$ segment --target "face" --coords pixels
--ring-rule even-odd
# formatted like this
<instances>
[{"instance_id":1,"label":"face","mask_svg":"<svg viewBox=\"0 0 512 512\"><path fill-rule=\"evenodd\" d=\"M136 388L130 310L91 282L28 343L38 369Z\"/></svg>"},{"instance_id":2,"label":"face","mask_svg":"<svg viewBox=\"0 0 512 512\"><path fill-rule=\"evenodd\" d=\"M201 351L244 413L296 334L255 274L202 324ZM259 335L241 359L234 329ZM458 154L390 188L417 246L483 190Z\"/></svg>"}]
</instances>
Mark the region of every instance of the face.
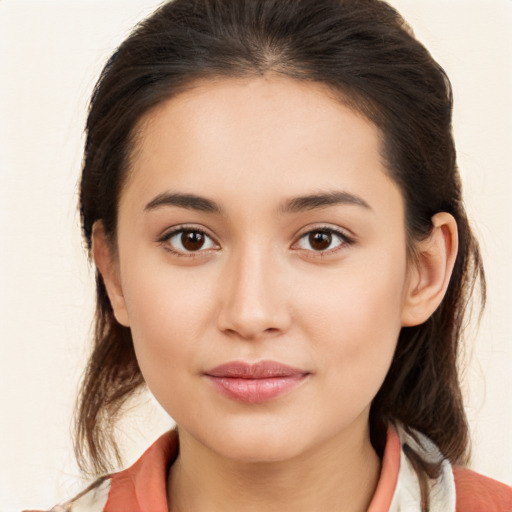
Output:
<instances>
[{"instance_id":1,"label":"face","mask_svg":"<svg viewBox=\"0 0 512 512\"><path fill-rule=\"evenodd\" d=\"M403 201L398 187L388 176L380 155L379 130L370 122L331 96L324 86L281 78L266 77L242 80L228 79L203 83L157 107L141 123L130 174L120 200L118 221L117 296L113 301L117 319L131 328L139 365L150 390L187 436L224 456L246 461L287 459L367 428L369 407L390 366L402 322L409 285Z\"/></svg>"}]
</instances>

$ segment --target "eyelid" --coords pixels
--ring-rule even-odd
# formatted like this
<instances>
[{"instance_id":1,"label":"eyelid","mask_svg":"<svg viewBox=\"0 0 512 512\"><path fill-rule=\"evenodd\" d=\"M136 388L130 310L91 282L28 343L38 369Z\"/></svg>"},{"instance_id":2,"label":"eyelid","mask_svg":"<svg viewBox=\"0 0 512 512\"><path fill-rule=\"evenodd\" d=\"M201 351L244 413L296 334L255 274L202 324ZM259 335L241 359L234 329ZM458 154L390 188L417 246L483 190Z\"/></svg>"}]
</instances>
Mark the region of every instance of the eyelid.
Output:
<instances>
[{"instance_id":1,"label":"eyelid","mask_svg":"<svg viewBox=\"0 0 512 512\"><path fill-rule=\"evenodd\" d=\"M348 229L330 225L322 224L310 225L300 230L295 236L291 248L311 253L318 257L328 255L334 253L347 246L353 245L356 241L355 236ZM164 247L166 250L178 256L191 257L195 257L203 255L206 253L220 249L220 245L214 236L209 233L204 227L193 224L180 224L166 229L157 239L157 243L164 244L170 240L173 236L185 231L191 231L200 233L212 241L215 246L214 248L200 249L196 251L183 251L175 249L169 243ZM321 231L329 233L341 239L341 242L336 248L316 251L312 249L306 249L297 247L297 245L305 236L315 232L321 232Z\"/></svg>"},{"instance_id":2,"label":"eyelid","mask_svg":"<svg viewBox=\"0 0 512 512\"><path fill-rule=\"evenodd\" d=\"M200 233L211 240L216 247L215 248L199 249L196 251L183 251L175 249L168 243L164 248L166 250L177 256L190 257L196 257L212 251L220 249L220 245L214 236L209 233L204 227L192 224L182 224L173 226L165 230L162 235L159 236L156 241L162 245L169 241L171 238L184 231L190 231Z\"/></svg>"},{"instance_id":3,"label":"eyelid","mask_svg":"<svg viewBox=\"0 0 512 512\"><path fill-rule=\"evenodd\" d=\"M335 226L323 224L318 224L320 225L308 226L302 229L295 237L295 240L290 248L309 252L317 256L325 256L336 252L347 246L353 245L356 241L355 235L346 229ZM326 232L340 238L342 242L340 245L332 249L327 249L323 251L316 251L312 249L306 249L295 247L304 237L315 232Z\"/></svg>"}]
</instances>

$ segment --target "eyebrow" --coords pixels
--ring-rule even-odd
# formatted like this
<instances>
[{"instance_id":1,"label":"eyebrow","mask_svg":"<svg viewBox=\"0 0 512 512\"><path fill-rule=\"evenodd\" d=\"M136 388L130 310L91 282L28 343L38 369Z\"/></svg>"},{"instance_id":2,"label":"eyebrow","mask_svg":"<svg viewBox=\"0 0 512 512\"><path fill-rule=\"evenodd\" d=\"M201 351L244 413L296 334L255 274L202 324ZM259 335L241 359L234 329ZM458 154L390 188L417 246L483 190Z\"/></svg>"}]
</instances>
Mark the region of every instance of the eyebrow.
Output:
<instances>
[{"instance_id":1,"label":"eyebrow","mask_svg":"<svg viewBox=\"0 0 512 512\"><path fill-rule=\"evenodd\" d=\"M369 204L362 198L346 191L330 191L327 192L302 196L291 199L285 202L281 208L282 213L295 213L303 211L318 209L338 205L353 205L360 206L371 211L372 209Z\"/></svg>"},{"instance_id":2,"label":"eyebrow","mask_svg":"<svg viewBox=\"0 0 512 512\"><path fill-rule=\"evenodd\" d=\"M353 205L360 206L368 210L372 210L368 203L360 197L345 191L331 191L327 192L295 197L284 202L278 210L282 213L297 213L303 211L318 209L338 205ZM223 214L223 210L217 203L210 199L193 194L181 193L170 193L166 192L158 195L147 204L143 210L150 211L166 206L176 206L182 208L208 213Z\"/></svg>"},{"instance_id":3,"label":"eyebrow","mask_svg":"<svg viewBox=\"0 0 512 512\"><path fill-rule=\"evenodd\" d=\"M157 196L148 203L145 207L145 211L155 210L156 209L165 206L175 206L187 209L203 212L220 214L224 212L219 205L213 201L204 197L192 194L176 193L162 193Z\"/></svg>"}]
</instances>

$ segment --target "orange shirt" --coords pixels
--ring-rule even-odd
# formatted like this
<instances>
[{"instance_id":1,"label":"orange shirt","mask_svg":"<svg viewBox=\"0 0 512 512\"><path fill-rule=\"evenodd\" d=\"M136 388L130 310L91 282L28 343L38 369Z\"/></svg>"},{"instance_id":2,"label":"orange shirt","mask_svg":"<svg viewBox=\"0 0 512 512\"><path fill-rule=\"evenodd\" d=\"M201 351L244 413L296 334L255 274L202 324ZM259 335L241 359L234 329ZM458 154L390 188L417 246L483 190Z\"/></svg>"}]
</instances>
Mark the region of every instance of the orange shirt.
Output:
<instances>
[{"instance_id":1,"label":"orange shirt","mask_svg":"<svg viewBox=\"0 0 512 512\"><path fill-rule=\"evenodd\" d=\"M100 481L74 500L54 508L53 512L156 512L168 512L166 489L168 471L178 454L178 436L174 430L160 437L141 457L133 466ZM442 465L441 475L439 479L431 482L431 495L430 512L512 512L512 488L465 468L453 467L445 460ZM389 427L380 478L368 512L420 512L419 488L414 470L409 465L402 449L404 442L417 449L413 440L399 428ZM426 458L441 457L436 447L424 438L426 449L421 455Z\"/></svg>"}]
</instances>

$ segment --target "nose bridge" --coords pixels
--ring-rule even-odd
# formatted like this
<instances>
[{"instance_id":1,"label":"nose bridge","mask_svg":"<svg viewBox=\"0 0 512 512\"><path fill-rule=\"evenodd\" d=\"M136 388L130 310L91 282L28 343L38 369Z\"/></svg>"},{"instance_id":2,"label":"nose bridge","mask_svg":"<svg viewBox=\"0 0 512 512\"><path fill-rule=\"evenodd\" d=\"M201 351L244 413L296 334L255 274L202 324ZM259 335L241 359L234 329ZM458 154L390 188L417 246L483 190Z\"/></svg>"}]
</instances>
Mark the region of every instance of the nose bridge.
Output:
<instances>
[{"instance_id":1,"label":"nose bridge","mask_svg":"<svg viewBox=\"0 0 512 512\"><path fill-rule=\"evenodd\" d=\"M226 286L222 293L221 310L219 314L219 326L222 330L237 334L244 338L255 338L265 333L273 333L284 330L288 324L287 306L283 300L282 287L280 287L279 270L280 264L278 256L268 243L258 243L253 240L234 250L226 262L224 283L219 283L221 287Z\"/></svg>"}]
</instances>

